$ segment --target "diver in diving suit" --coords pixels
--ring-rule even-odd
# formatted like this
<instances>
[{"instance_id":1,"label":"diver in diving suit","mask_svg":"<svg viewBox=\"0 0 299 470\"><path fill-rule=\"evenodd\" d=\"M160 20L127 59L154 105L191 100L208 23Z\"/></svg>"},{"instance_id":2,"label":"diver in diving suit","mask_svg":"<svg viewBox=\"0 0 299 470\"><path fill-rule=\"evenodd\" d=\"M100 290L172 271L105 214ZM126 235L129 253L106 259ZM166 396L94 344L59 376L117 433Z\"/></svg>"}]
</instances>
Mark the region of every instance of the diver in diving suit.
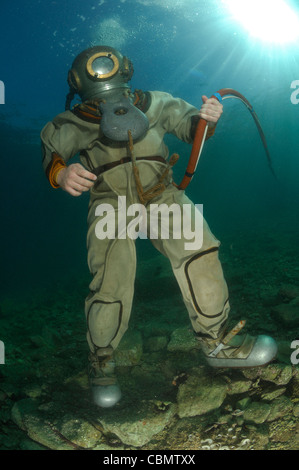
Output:
<instances>
[{"instance_id":1,"label":"diver in diving suit","mask_svg":"<svg viewBox=\"0 0 299 470\"><path fill-rule=\"evenodd\" d=\"M182 207L187 204L194 209L193 203L173 183L168 149L163 140L165 134L170 133L185 142L192 143L198 119L203 118L209 123L207 138L213 135L216 124L222 113L222 105L214 98L203 97L203 104L199 109L165 92L136 90L132 92L128 84L133 74L132 62L115 49L107 46L95 46L84 51L76 57L68 74L69 92L67 99L66 111L57 116L42 129L41 136L43 151L43 166L52 188L60 187L73 196L79 196L86 191L90 192L87 241L89 269L93 277L85 304L87 328L87 340L90 348L89 375L94 402L101 407L112 407L121 399L121 391L114 372L113 352L127 329L132 305L136 265L135 240L128 236L99 239L95 232L100 216L96 209L99 205L107 203L118 212L118 197L123 196L127 207L141 201L147 213L152 203L170 206L174 203ZM169 259L176 278L193 327L208 363L214 367L252 367L268 363L276 356L277 348L275 341L267 336L236 335L232 340L224 344L229 308L228 291L218 256L219 241L215 238L204 219L203 224L203 242L200 248L186 250L184 237L164 239L161 235L150 240L154 246ZM70 109L70 104L76 93L80 96L81 102ZM81 163L68 164L69 160L79 152Z\"/></svg>"}]
</instances>

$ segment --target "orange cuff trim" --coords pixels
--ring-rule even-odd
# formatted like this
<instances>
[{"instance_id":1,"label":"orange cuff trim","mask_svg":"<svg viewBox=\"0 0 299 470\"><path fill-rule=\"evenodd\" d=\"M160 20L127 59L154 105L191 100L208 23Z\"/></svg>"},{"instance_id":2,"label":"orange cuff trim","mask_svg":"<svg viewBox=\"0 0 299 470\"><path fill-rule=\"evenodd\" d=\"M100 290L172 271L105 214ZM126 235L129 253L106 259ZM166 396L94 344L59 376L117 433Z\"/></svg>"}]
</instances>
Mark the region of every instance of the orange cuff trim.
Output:
<instances>
[{"instance_id":1,"label":"orange cuff trim","mask_svg":"<svg viewBox=\"0 0 299 470\"><path fill-rule=\"evenodd\" d=\"M59 186L57 183L56 179L58 174L61 169L66 168L66 164L60 156L54 153L53 152L51 165L48 171L48 179L50 183L53 188L58 188Z\"/></svg>"}]
</instances>

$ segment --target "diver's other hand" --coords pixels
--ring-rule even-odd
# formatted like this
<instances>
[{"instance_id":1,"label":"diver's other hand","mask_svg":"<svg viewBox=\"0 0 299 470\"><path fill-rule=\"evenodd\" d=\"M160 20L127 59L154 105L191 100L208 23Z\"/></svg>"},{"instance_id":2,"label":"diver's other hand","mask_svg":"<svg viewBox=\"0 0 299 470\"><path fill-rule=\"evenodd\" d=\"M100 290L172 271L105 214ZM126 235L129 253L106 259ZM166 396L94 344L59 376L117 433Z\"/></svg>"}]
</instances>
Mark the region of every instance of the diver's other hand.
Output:
<instances>
[{"instance_id":1,"label":"diver's other hand","mask_svg":"<svg viewBox=\"0 0 299 470\"><path fill-rule=\"evenodd\" d=\"M223 112L223 105L215 98L209 98L203 94L202 99L203 103L200 109L199 116L204 119L208 122L209 127L214 127L217 123Z\"/></svg>"},{"instance_id":2,"label":"diver's other hand","mask_svg":"<svg viewBox=\"0 0 299 470\"><path fill-rule=\"evenodd\" d=\"M67 167L60 170L57 176L56 180L58 185L64 190L73 196L80 196L84 192L88 191L94 184L97 178L94 174L88 171L79 163L75 163L70 165Z\"/></svg>"}]
</instances>

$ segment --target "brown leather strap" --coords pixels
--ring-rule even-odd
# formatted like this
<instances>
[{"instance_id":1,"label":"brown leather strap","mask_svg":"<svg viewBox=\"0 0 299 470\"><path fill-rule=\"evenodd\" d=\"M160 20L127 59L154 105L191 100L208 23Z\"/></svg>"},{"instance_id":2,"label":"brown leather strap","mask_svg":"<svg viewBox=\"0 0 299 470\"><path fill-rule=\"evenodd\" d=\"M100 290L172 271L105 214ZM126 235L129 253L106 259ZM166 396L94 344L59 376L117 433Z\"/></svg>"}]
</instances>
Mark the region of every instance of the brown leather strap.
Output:
<instances>
[{"instance_id":1,"label":"brown leather strap","mask_svg":"<svg viewBox=\"0 0 299 470\"><path fill-rule=\"evenodd\" d=\"M130 162L131 161L131 157L126 157L116 161L107 163L98 167L91 171L97 176L98 176L106 171L107 171L119 165ZM157 161L166 164L166 160L162 157L158 156L149 156L145 157L138 157L136 158L137 162L138 160Z\"/></svg>"}]
</instances>

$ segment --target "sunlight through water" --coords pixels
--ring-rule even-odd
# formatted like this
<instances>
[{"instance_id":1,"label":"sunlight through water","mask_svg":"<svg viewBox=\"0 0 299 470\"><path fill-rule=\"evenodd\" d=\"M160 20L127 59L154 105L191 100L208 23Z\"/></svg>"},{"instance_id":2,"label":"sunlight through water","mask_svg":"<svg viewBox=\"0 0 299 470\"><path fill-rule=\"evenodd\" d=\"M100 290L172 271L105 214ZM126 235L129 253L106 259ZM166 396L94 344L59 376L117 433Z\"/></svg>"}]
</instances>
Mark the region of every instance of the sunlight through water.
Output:
<instances>
[{"instance_id":1,"label":"sunlight through water","mask_svg":"<svg viewBox=\"0 0 299 470\"><path fill-rule=\"evenodd\" d=\"M235 19L240 22L245 29L249 32L251 36L269 43L284 44L291 43L299 39L299 19L295 11L283 0L223 0L224 5L228 7Z\"/></svg>"}]
</instances>

